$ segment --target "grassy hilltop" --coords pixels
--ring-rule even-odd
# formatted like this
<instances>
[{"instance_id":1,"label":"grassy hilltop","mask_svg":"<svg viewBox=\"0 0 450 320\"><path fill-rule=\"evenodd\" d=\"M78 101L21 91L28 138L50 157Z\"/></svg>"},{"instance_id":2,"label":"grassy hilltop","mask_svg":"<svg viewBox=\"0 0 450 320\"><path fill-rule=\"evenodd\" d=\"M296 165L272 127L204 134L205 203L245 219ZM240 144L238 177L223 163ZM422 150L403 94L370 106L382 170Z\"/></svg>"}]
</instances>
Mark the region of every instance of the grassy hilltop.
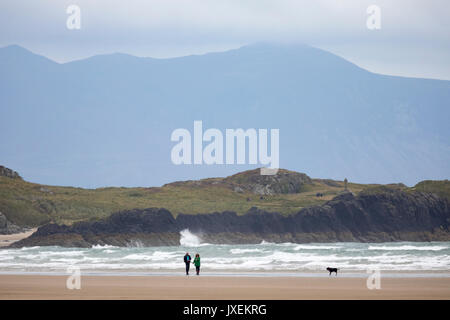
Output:
<instances>
[{"instance_id":1,"label":"grassy hilltop","mask_svg":"<svg viewBox=\"0 0 450 320\"><path fill-rule=\"evenodd\" d=\"M105 217L116 211L137 208L164 207L176 215L180 213L194 214L228 210L243 214L252 207L288 214L296 212L305 207L324 203L345 190L343 181L312 179L304 174L281 169L276 176L259 176L259 170L250 170L225 178L213 178L194 181L175 182L161 187L147 188L125 188L117 187L90 189L41 185L25 181L19 176L11 176L0 175L0 210L11 222L23 226L36 226L49 222L71 224L76 221L97 219ZM447 180L436 182L423 181L411 189L401 185L391 185L385 186L348 183L348 189L356 194L364 190L378 192L379 188L399 188L439 193L446 196L450 195L450 184Z\"/></svg>"}]
</instances>

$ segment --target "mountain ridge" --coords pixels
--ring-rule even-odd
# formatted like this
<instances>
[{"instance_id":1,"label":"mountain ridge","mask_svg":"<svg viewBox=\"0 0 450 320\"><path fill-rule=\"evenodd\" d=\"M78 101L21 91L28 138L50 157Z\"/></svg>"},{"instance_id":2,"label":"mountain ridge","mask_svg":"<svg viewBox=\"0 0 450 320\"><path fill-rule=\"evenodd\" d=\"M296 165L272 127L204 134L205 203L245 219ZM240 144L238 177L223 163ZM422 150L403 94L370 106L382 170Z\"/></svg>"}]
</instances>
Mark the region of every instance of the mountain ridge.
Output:
<instances>
[{"instance_id":1,"label":"mountain ridge","mask_svg":"<svg viewBox=\"0 0 450 320\"><path fill-rule=\"evenodd\" d=\"M386 76L372 73L325 51L303 46L286 47L261 45L204 55L148 61L144 59L113 54L113 62L99 55L91 62L82 61L60 64L38 59L12 64L4 58L0 58L0 118L5 119L0 123L4 146L0 151L3 163L15 167L28 179L48 184L96 187L107 185L130 186L161 185L172 181L213 176L227 176L231 173L255 168L252 166L219 166L197 167L176 166L167 159L171 149L170 134L176 128L191 128L193 121L201 119L206 127L220 128L280 128L280 166L308 172L313 176L341 180L345 178L366 183L387 183L400 180L410 186L426 179L442 180L450 174L449 130L445 120L449 118L450 81Z\"/></svg>"},{"instance_id":2,"label":"mountain ridge","mask_svg":"<svg viewBox=\"0 0 450 320\"><path fill-rule=\"evenodd\" d=\"M346 58L335 53L304 44L296 44L292 45L268 43L252 43L236 48L220 51L209 52L198 54L190 54L179 56L163 58L160 58L148 56L138 56L130 53L122 52L115 52L99 54L95 54L87 57L72 60L64 62L59 62L43 54L36 53L26 47L16 44L7 45L0 48L0 50L10 50L12 49L17 50L40 57L59 65L83 62L83 61L105 57L126 57L139 60L158 61L169 60L173 60L192 57L192 58L233 52L245 48L252 48L260 46L266 46L275 45L279 47L302 46L329 53L362 71L381 76L398 78L409 79L425 80L449 82L450 80L436 78L416 77L397 75L384 74L366 69L358 64L346 59Z\"/></svg>"},{"instance_id":3,"label":"mountain ridge","mask_svg":"<svg viewBox=\"0 0 450 320\"><path fill-rule=\"evenodd\" d=\"M88 61L92 59L98 59L112 57L122 57L151 62L154 61L164 61L177 60L186 58L193 59L197 59L203 57L217 57L226 54L234 54L240 50L259 49L264 49L270 46L280 48L301 47L315 50L318 52L329 53L327 51L304 44L297 44L293 45L266 43L254 43L241 46L241 47L223 51L209 52L201 54L195 54L165 58L157 58L149 56L137 56L129 53L121 52L115 52L93 55L88 57L60 63L50 58L43 54L36 53L20 45L14 44L8 45L0 48L0 51L13 51L14 54L19 53L23 56L24 54L33 55L37 57L43 58L56 64L61 65L75 63L79 63L84 61ZM344 58L337 55L333 54L340 62L344 62L345 64L353 66L355 69L359 69L366 72L377 74L361 67L354 63L349 61ZM429 79L432 80L440 80L438 79Z\"/></svg>"}]
</instances>

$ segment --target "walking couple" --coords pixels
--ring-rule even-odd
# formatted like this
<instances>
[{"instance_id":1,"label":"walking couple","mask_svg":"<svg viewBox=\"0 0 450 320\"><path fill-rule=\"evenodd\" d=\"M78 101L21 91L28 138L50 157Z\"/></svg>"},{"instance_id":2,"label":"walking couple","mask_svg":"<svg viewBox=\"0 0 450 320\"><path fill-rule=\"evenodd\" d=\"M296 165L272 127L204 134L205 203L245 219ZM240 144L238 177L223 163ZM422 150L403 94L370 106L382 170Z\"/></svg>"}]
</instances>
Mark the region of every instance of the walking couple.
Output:
<instances>
[{"instance_id":1,"label":"walking couple","mask_svg":"<svg viewBox=\"0 0 450 320\"><path fill-rule=\"evenodd\" d=\"M186 266L186 275L189 275L190 264L191 262L191 256L187 252L186 254L184 257L184 262ZM196 274L199 275L200 269L200 255L197 253L193 262L196 268Z\"/></svg>"}]
</instances>

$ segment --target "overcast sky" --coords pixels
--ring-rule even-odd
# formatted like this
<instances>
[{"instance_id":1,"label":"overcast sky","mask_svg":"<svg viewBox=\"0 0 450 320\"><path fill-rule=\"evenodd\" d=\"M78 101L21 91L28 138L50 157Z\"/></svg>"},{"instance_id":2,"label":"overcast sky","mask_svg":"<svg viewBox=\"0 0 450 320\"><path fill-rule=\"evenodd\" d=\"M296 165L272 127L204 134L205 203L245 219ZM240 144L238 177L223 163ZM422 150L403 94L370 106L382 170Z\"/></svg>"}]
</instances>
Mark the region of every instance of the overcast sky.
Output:
<instances>
[{"instance_id":1,"label":"overcast sky","mask_svg":"<svg viewBox=\"0 0 450 320\"><path fill-rule=\"evenodd\" d=\"M171 57L225 50L256 42L289 42L304 43L333 52L373 72L396 75L444 79L450 80L450 0L310 0L306 1L282 0L81 0L0 0L0 46L18 44L36 53L44 55L59 62L63 62L103 53L120 52L141 56L158 57ZM67 6L77 4L81 10L81 30L69 30L66 26ZM381 8L381 30L369 30L366 26L367 8L374 4Z\"/></svg>"}]
</instances>

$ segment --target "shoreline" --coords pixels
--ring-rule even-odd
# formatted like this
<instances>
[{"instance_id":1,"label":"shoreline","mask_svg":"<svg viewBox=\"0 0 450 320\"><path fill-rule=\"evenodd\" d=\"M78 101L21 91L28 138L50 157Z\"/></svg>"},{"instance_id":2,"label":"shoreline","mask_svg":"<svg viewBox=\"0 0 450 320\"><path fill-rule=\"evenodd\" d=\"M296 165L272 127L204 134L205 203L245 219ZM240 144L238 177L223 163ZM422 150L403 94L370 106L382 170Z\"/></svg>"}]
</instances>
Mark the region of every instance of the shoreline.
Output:
<instances>
[{"instance_id":1,"label":"shoreline","mask_svg":"<svg viewBox=\"0 0 450 320\"><path fill-rule=\"evenodd\" d=\"M84 300L99 299L103 300L118 299L181 300L280 300L376 300L383 299L392 300L405 299L409 300L424 299L450 300L450 278L381 278L381 289L368 290L366 279L358 278L330 277L326 278L322 277L245 277L183 276L136 277L122 276L81 276L80 280L81 288L70 290L65 286L68 276L18 275L0 275L0 300L13 299L26 300L30 299L49 300Z\"/></svg>"},{"instance_id":2,"label":"shoreline","mask_svg":"<svg viewBox=\"0 0 450 320\"><path fill-rule=\"evenodd\" d=\"M323 278L336 277L334 273L331 277L328 272L312 272L266 271L248 271L244 272L228 271L205 271L201 270L201 277L214 277L261 278ZM81 275L95 277L181 277L185 277L184 269L174 270L122 271L123 270L111 271L102 270L98 271L89 270L84 272L81 268ZM446 271L429 271L425 270L420 272L414 271L388 271L380 270L380 274L382 278L398 279L405 278L434 278L450 278L450 270ZM0 271L0 276L46 276L50 277L57 276L69 276L65 270L60 271ZM337 277L340 278L362 278L366 279L371 273L359 271L349 271L345 272L340 272ZM196 271L191 269L192 276Z\"/></svg>"}]
</instances>

